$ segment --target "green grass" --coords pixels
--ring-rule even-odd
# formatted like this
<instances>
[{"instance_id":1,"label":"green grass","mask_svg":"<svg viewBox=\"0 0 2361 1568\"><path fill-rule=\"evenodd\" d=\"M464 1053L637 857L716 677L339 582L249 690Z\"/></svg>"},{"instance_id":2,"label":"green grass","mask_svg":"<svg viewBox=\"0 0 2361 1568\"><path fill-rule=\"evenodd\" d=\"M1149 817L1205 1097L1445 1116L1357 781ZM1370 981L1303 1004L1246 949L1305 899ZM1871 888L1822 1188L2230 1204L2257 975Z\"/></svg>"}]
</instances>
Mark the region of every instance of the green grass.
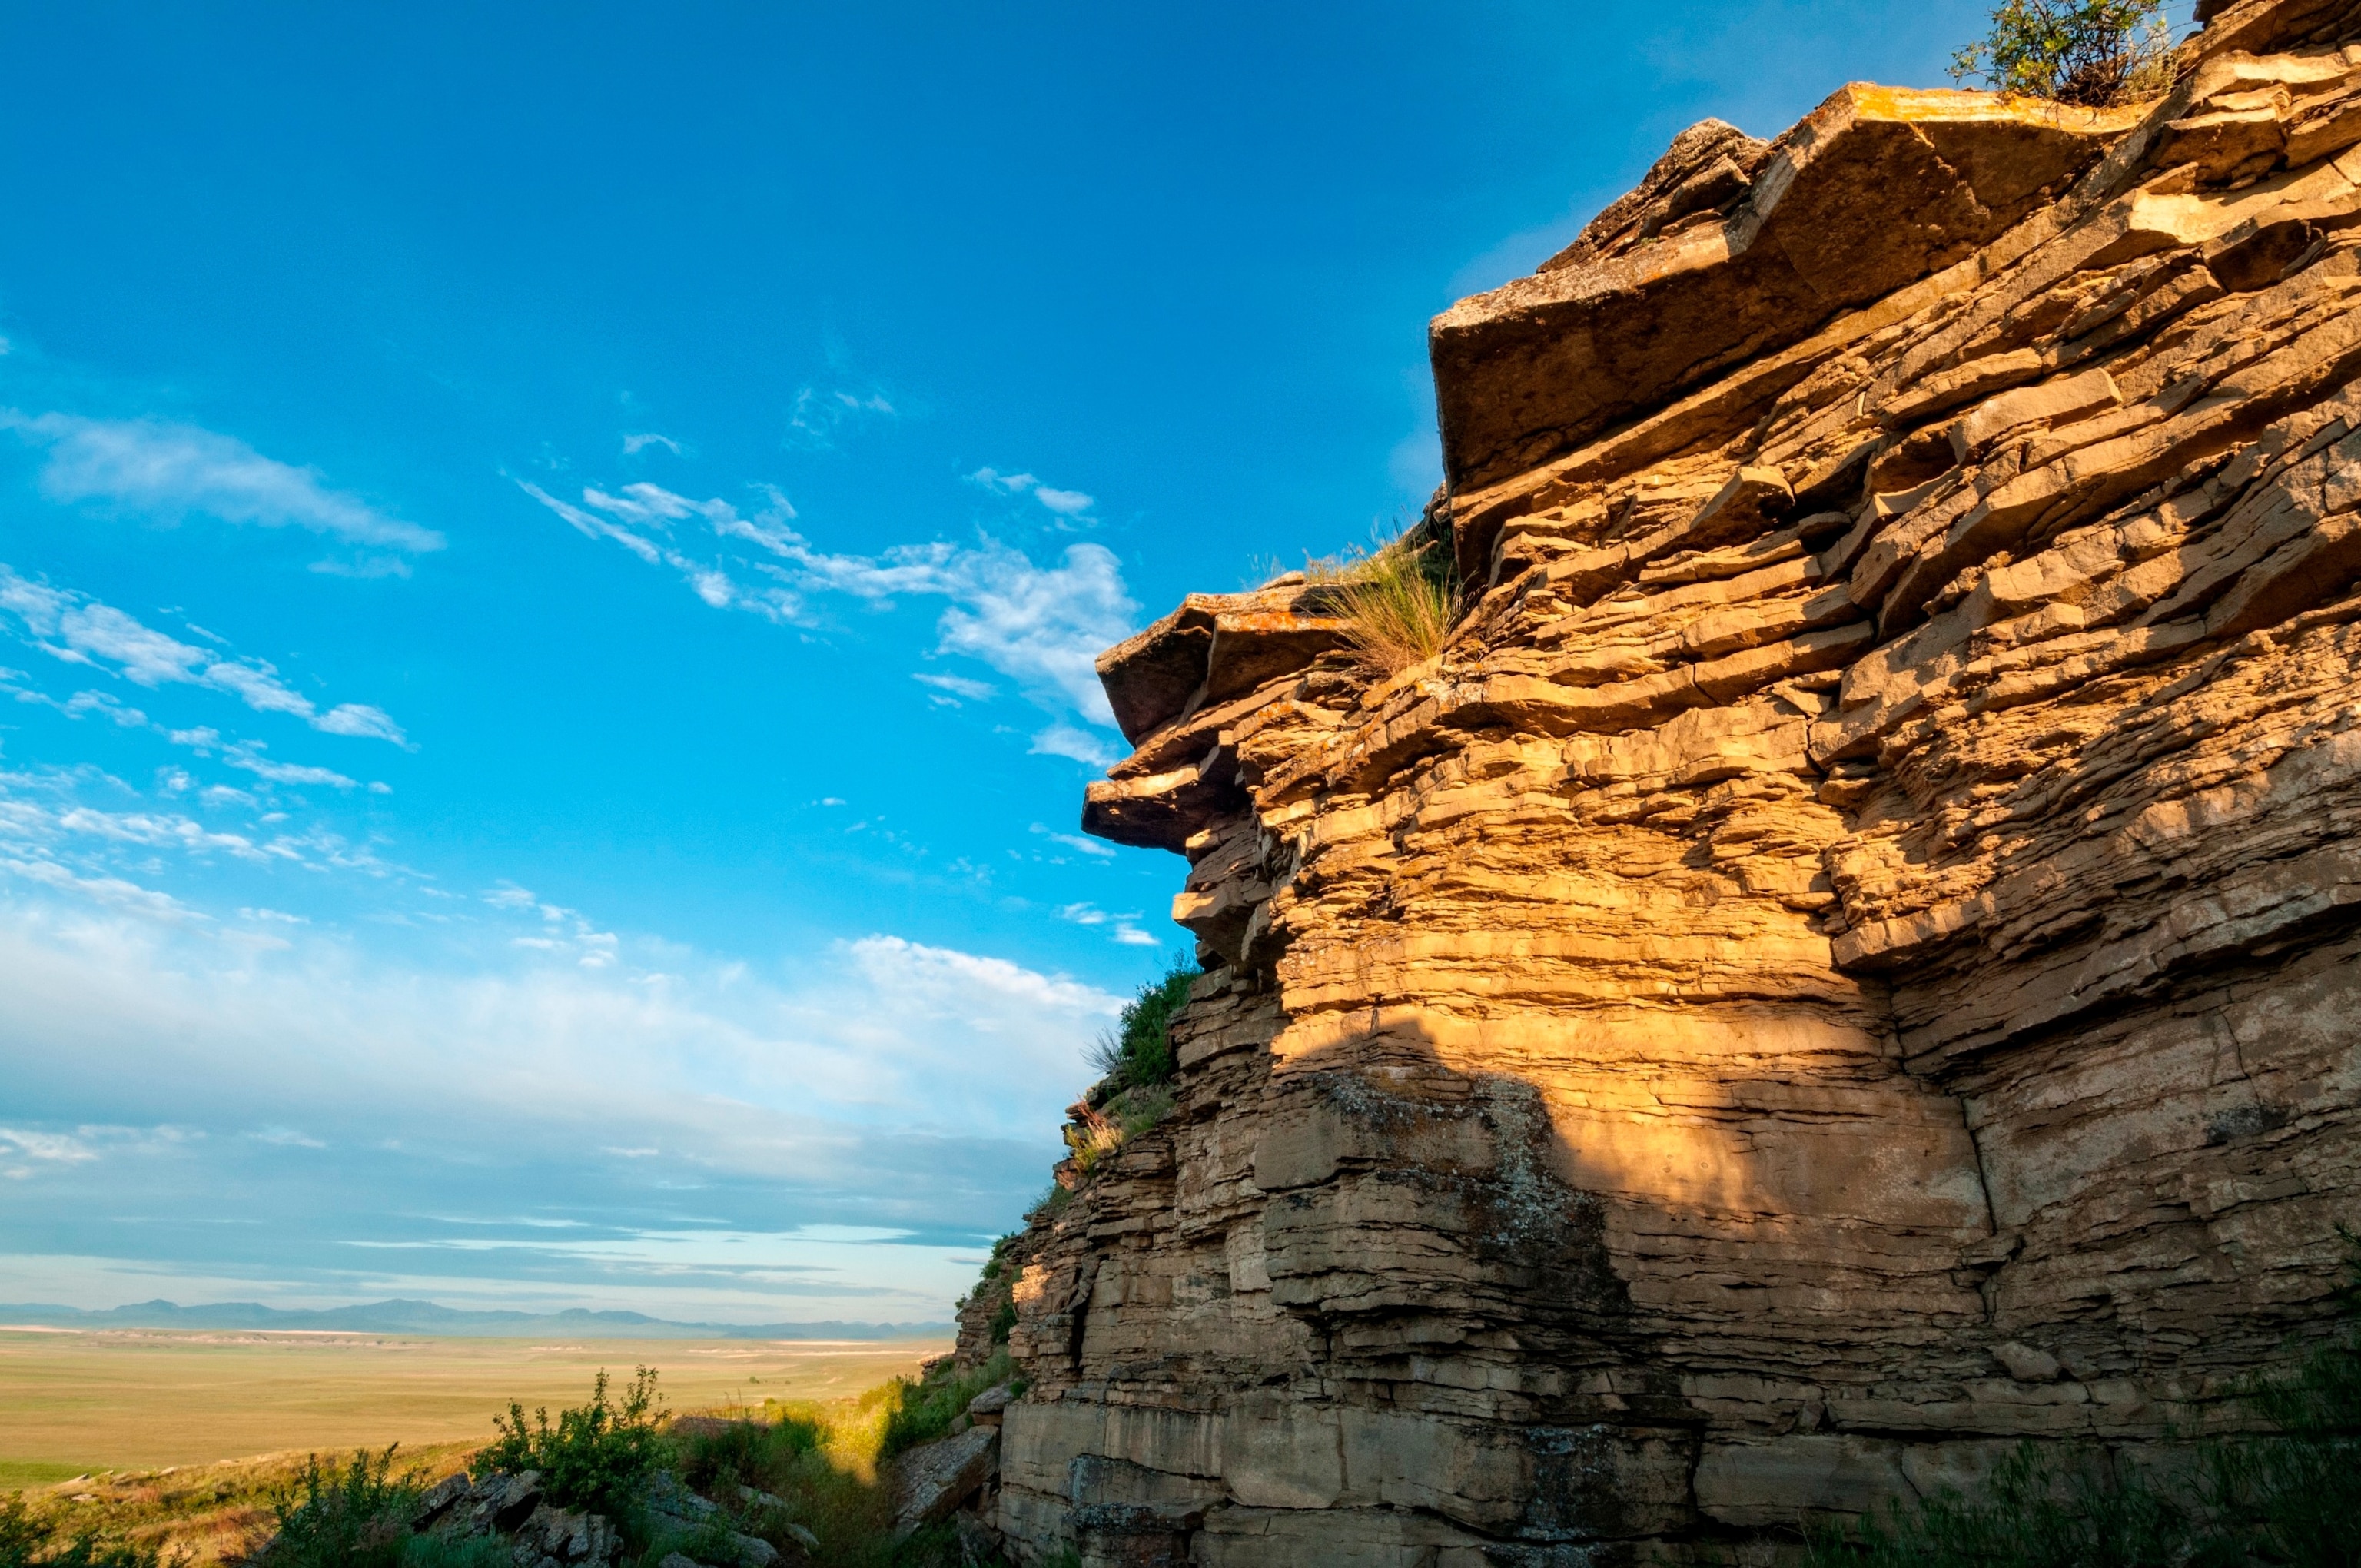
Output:
<instances>
[{"instance_id":1,"label":"green grass","mask_svg":"<svg viewBox=\"0 0 2361 1568\"><path fill-rule=\"evenodd\" d=\"M889 1458L944 1435L971 1402L986 1390L1015 1378L1015 1366L1008 1354L1003 1349L972 1371L962 1372L952 1366L942 1367L920 1382L899 1378L892 1387L899 1392L884 1427L880 1442L881 1457Z\"/></svg>"},{"instance_id":2,"label":"green grass","mask_svg":"<svg viewBox=\"0 0 2361 1568\"><path fill-rule=\"evenodd\" d=\"M92 1471L96 1466L60 1461L0 1461L0 1492L55 1484Z\"/></svg>"},{"instance_id":3,"label":"green grass","mask_svg":"<svg viewBox=\"0 0 2361 1568\"><path fill-rule=\"evenodd\" d=\"M956 1568L962 1561L952 1526L937 1526L897 1543L893 1540L890 1496L881 1478L891 1432L900 1441L933 1429L941 1407L956 1398L940 1376L921 1386L896 1379L851 1401L766 1405L756 1419L737 1429L689 1438L677 1449L680 1471L718 1500L728 1500L741 1485L776 1501L741 1501L736 1526L786 1549L791 1523L810 1531L820 1543L813 1561L837 1568ZM931 1390L913 1401L913 1387Z\"/></svg>"}]
</instances>

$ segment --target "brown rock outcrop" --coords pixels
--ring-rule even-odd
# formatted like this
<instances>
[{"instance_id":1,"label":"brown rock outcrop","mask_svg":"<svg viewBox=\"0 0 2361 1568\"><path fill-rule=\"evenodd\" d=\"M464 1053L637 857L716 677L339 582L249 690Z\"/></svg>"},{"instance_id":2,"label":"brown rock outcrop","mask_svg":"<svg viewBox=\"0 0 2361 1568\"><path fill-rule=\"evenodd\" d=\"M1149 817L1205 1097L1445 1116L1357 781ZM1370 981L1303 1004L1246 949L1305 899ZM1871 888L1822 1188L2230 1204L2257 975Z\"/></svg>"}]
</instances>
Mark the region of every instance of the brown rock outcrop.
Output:
<instances>
[{"instance_id":1,"label":"brown rock outcrop","mask_svg":"<svg viewBox=\"0 0 2361 1568\"><path fill-rule=\"evenodd\" d=\"M1178 1112L1110 1157L1006 1253L1027 1393L1005 1410L996 1522L1024 1562L1072 1543L1088 1562L1416 1565L1771 1563L1802 1521L1972 1479L2024 1438L2138 1450L2242 1418L2228 1393L2327 1320L2361 1161L2361 17L2322 0L2249 0L2212 16L2169 98L2114 118L1853 87L1769 148L1708 126L1540 277L1454 308L1433 330L1451 483L1422 525L1452 538L1469 605L1439 658L1373 682L1302 585L1191 600L1102 663L1137 756L1090 792L1091 830L1189 856L1180 917L1209 968L1176 1026Z\"/></svg>"}]
</instances>

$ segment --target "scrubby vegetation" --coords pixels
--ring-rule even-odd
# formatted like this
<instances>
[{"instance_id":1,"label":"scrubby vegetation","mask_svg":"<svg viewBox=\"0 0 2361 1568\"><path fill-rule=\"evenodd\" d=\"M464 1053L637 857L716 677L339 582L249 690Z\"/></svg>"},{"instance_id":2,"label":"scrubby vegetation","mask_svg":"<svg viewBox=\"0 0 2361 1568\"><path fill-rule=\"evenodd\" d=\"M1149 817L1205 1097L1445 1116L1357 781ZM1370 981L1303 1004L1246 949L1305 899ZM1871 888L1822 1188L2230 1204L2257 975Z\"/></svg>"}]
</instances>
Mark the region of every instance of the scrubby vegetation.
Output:
<instances>
[{"instance_id":1,"label":"scrubby vegetation","mask_svg":"<svg viewBox=\"0 0 2361 1568\"><path fill-rule=\"evenodd\" d=\"M9 1548L36 1552L30 1562L44 1563L82 1537L91 1540L90 1557L57 1556L54 1561L93 1568L126 1568L148 1563L203 1564L232 1556L275 1528L274 1503L301 1491L310 1454L277 1454L212 1464L137 1471L106 1472L23 1493L13 1500L47 1532L48 1544ZM477 1444L443 1442L402 1450L402 1457L428 1482L463 1467ZM0 1568L16 1568L17 1561L0 1552Z\"/></svg>"},{"instance_id":2,"label":"scrubby vegetation","mask_svg":"<svg viewBox=\"0 0 2361 1568\"><path fill-rule=\"evenodd\" d=\"M949 1431L976 1395L1009 1376L1005 1354L975 1373L939 1365L923 1379L896 1378L856 1398L828 1404L767 1401L760 1408L667 1423L659 1418L655 1374L642 1367L618 1399L601 1376L588 1404L528 1419L517 1405L494 1421L500 1436L473 1456L476 1474L537 1469L553 1501L605 1514L621 1533L627 1568L652 1568L675 1551L704 1563L738 1562L740 1534L802 1552L806 1535L818 1542L813 1560L844 1568L951 1568L963 1563L954 1530L945 1525L895 1541L883 1462ZM507 1568L512 1546L505 1538L409 1534L423 1491L422 1471L401 1471L390 1450L357 1453L343 1464L310 1458L278 1492L270 1530L257 1532L244 1555L258 1568ZM163 1568L154 1549L58 1541L56 1528L34 1522L22 1502L0 1503L0 1568ZM718 1506L703 1522L684 1526L649 1501L675 1480Z\"/></svg>"},{"instance_id":3,"label":"scrubby vegetation","mask_svg":"<svg viewBox=\"0 0 2361 1568\"><path fill-rule=\"evenodd\" d=\"M1007 1254L1018 1240L1021 1233L1013 1233L995 1239L974 1289L958 1304L963 1314L973 1301L981 1299L992 1304L991 1342L994 1346L1005 1344L1017 1319L1013 1295L1015 1277Z\"/></svg>"},{"instance_id":4,"label":"scrubby vegetation","mask_svg":"<svg viewBox=\"0 0 2361 1568\"><path fill-rule=\"evenodd\" d=\"M2004 0L1991 15L1991 31L1955 54L1950 71L1955 81L1980 81L1997 92L2099 108L2157 95L2170 84L2171 36L2161 0Z\"/></svg>"},{"instance_id":5,"label":"scrubby vegetation","mask_svg":"<svg viewBox=\"0 0 2361 1568\"><path fill-rule=\"evenodd\" d=\"M1187 1001L1190 987L1202 972L1185 958L1176 958L1164 975L1141 986L1132 1002L1125 1005L1115 1029L1103 1036L1093 1049L1092 1062L1116 1090L1153 1087L1168 1081L1175 1069L1170 1034L1173 1018Z\"/></svg>"},{"instance_id":6,"label":"scrubby vegetation","mask_svg":"<svg viewBox=\"0 0 2361 1568\"><path fill-rule=\"evenodd\" d=\"M1093 1049L1092 1061L1104 1076L1071 1111L1072 1119L1063 1135L1078 1168L1086 1174L1131 1137L1155 1125L1172 1111L1176 1102L1168 1086L1176 1069L1171 1025L1201 971L1186 959L1176 959L1164 975L1141 986L1132 1002L1125 1006L1115 1029L1103 1036Z\"/></svg>"},{"instance_id":7,"label":"scrubby vegetation","mask_svg":"<svg viewBox=\"0 0 2361 1568\"><path fill-rule=\"evenodd\" d=\"M1304 574L1311 583L1327 587L1331 610L1348 621L1347 637L1364 665L1375 674L1389 676L1439 653L1457 610L1459 584L1450 547L1424 528L1414 526L1395 537L1375 542L1370 549L1308 562Z\"/></svg>"},{"instance_id":8,"label":"scrubby vegetation","mask_svg":"<svg viewBox=\"0 0 2361 1568\"><path fill-rule=\"evenodd\" d=\"M642 1365L616 1405L608 1403L609 1374L598 1372L589 1403L563 1410L553 1426L545 1407L537 1410L530 1427L521 1405L512 1402L507 1417L494 1416L494 1425L501 1435L480 1454L482 1464L501 1471L538 1470L544 1488L557 1505L621 1517L627 1513L642 1483L663 1456L657 1426L662 1402L655 1371Z\"/></svg>"},{"instance_id":9,"label":"scrubby vegetation","mask_svg":"<svg viewBox=\"0 0 2361 1568\"><path fill-rule=\"evenodd\" d=\"M34 1515L21 1497L0 1498L0 1568L159 1568L159 1563L184 1562L179 1555L167 1560L155 1545L138 1543L89 1530L71 1530L55 1520Z\"/></svg>"},{"instance_id":10,"label":"scrubby vegetation","mask_svg":"<svg viewBox=\"0 0 2361 1568\"><path fill-rule=\"evenodd\" d=\"M294 1483L274 1497L275 1537L267 1559L273 1568L401 1568L410 1539L410 1522L423 1489L415 1472L394 1473L395 1444L379 1453L356 1452L343 1466L323 1465L317 1455L308 1456Z\"/></svg>"},{"instance_id":11,"label":"scrubby vegetation","mask_svg":"<svg viewBox=\"0 0 2361 1568\"><path fill-rule=\"evenodd\" d=\"M986 1390L1014 1378L1014 1363L1004 1349L976 1368L962 1372L948 1362L935 1365L920 1380L896 1379L891 1387L895 1393L880 1441L880 1459L889 1459L918 1445L946 1435L972 1401Z\"/></svg>"},{"instance_id":12,"label":"scrubby vegetation","mask_svg":"<svg viewBox=\"0 0 2361 1568\"><path fill-rule=\"evenodd\" d=\"M2005 1461L1972 1497L1949 1491L1850 1529L1824 1531L1810 1542L1809 1568L2238 1568L2265 1563L2298 1568L2348 1568L2361 1561L2361 1333L2349 1314L2344 1333L2306 1355L2292 1373L2249 1389L2246 1400L2277 1430L2271 1436L2215 1439L2189 1445L2178 1464L2164 1459L2148 1469L2086 1452L2050 1453L2028 1443Z\"/></svg>"},{"instance_id":13,"label":"scrubby vegetation","mask_svg":"<svg viewBox=\"0 0 2361 1568\"><path fill-rule=\"evenodd\" d=\"M951 1527L935 1527L896 1543L892 1538L890 1500L879 1475L896 1421L906 1435L932 1424L936 1401L922 1393L912 1411L914 1391L945 1387L941 1378L916 1383L900 1378L852 1400L829 1405L772 1403L717 1430L699 1429L675 1443L682 1478L715 1500L732 1504L735 1528L785 1546L793 1525L809 1532L819 1543L813 1561L844 1568L957 1568L963 1561ZM945 1429L959 1411L942 1417Z\"/></svg>"}]
</instances>

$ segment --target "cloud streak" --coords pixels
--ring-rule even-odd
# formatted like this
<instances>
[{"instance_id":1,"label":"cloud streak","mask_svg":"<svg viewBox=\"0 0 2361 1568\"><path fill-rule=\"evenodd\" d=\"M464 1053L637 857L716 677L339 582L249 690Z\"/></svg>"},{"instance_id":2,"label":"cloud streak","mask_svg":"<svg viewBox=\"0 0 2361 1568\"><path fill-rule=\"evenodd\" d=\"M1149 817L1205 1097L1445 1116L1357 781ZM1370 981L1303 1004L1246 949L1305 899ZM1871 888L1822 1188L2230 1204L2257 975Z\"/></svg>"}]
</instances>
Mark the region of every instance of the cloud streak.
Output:
<instances>
[{"instance_id":1,"label":"cloud streak","mask_svg":"<svg viewBox=\"0 0 2361 1568\"><path fill-rule=\"evenodd\" d=\"M61 412L33 414L0 409L0 426L47 455L38 480L45 497L62 503L92 502L166 520L200 512L232 523L299 528L356 543L412 553L437 551L445 543L440 533L384 513L352 494L330 488L316 471L269 459L241 441L201 427L150 419L108 421Z\"/></svg>"},{"instance_id":2,"label":"cloud streak","mask_svg":"<svg viewBox=\"0 0 2361 1568\"><path fill-rule=\"evenodd\" d=\"M62 661L101 670L150 689L182 684L232 695L257 712L286 714L326 733L407 744L402 730L382 708L347 702L324 709L286 685L268 662L223 656L154 630L129 615L88 596L28 579L0 563L0 609L16 618L27 643Z\"/></svg>"},{"instance_id":3,"label":"cloud streak","mask_svg":"<svg viewBox=\"0 0 2361 1568\"><path fill-rule=\"evenodd\" d=\"M1049 510L1066 520L1085 518L1095 505L1095 499L1087 493L1048 487L1031 473L1002 474L987 466L968 476L970 481L995 493L1009 496L1028 495Z\"/></svg>"},{"instance_id":4,"label":"cloud streak","mask_svg":"<svg viewBox=\"0 0 2361 1568\"><path fill-rule=\"evenodd\" d=\"M909 596L949 600L938 622L935 652L973 658L1011 679L1038 707L1110 727L1114 719L1093 667L1097 652L1128 635L1138 607L1129 598L1115 554L1093 542L1070 543L1053 565L1038 565L1023 552L986 535L970 546L942 541L896 546L873 555L820 552L790 525L796 515L782 496L766 491L768 504L751 517L723 499L695 500L649 483L627 484L612 493L587 486L578 503L561 499L530 481L517 480L524 492L588 537L612 542L646 562L675 570L708 606L753 611L775 621L807 620L806 604L816 594L834 593L882 606ZM1042 731L1033 750L1104 766L1114 758L1108 744L1069 724ZM682 525L698 525L719 544L752 546L759 555L692 554L679 537Z\"/></svg>"}]
</instances>

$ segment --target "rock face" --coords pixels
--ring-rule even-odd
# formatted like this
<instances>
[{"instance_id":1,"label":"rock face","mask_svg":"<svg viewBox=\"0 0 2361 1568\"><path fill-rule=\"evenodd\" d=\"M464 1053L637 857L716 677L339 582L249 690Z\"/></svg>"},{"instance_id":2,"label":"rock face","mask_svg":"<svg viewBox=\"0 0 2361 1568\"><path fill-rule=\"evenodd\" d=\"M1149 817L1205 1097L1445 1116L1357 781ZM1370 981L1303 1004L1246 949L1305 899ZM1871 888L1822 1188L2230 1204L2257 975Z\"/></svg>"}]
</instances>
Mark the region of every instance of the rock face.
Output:
<instances>
[{"instance_id":1,"label":"rock face","mask_svg":"<svg viewBox=\"0 0 2361 1568\"><path fill-rule=\"evenodd\" d=\"M2361 1166L2361 43L2356 7L2311 0L2214 6L2169 98L2113 117L1854 86L1769 148L1708 124L1542 274L1447 312L1433 334L1450 481L1422 525L1452 542L1468 605L1440 657L1380 681L1357 669L1312 589L1197 597L1101 663L1136 756L1089 794L1091 830L1190 859L1177 908L1208 966L1176 1028L1179 1111L1111 1157L1007 1253L1026 1394L1003 1413L996 1524L1020 1561L1415 1565L1770 1563L1802 1521L1972 1480L2024 1438L2142 1451L2241 1416L2229 1393L2328 1319Z\"/></svg>"}]
</instances>

